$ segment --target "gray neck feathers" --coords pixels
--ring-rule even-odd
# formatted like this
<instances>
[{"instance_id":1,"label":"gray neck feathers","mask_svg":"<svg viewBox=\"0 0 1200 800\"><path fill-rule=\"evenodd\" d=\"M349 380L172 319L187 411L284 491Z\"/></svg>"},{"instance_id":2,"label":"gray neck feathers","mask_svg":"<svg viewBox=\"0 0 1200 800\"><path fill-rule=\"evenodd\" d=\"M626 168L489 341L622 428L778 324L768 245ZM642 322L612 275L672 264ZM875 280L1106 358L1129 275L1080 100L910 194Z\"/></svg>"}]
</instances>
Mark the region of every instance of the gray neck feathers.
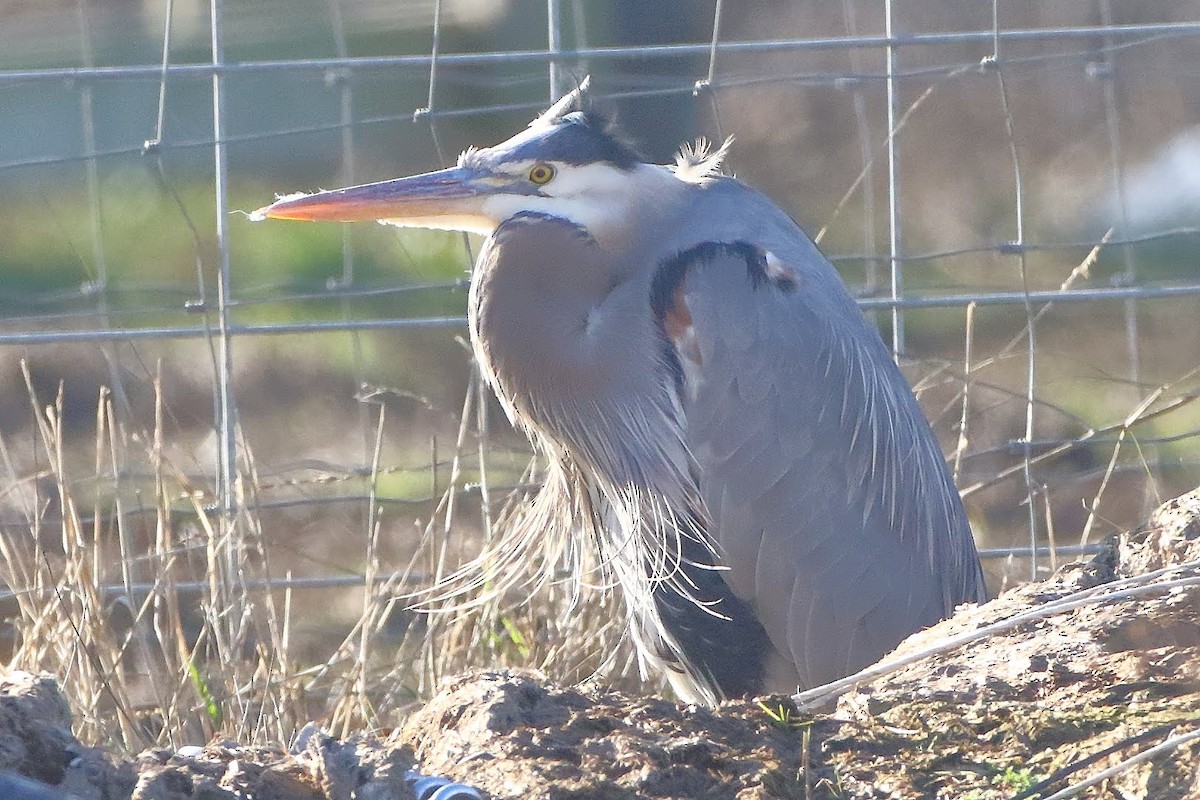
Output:
<instances>
[{"instance_id":1,"label":"gray neck feathers","mask_svg":"<svg viewBox=\"0 0 1200 800\"><path fill-rule=\"evenodd\" d=\"M687 658L661 622L653 600L656 589L666 583L687 598L691 589L680 577L681 537L704 539L696 521L702 518L682 426L682 417L656 321L649 311L652 270L635 270L598 245L568 221L531 215L513 219L498 227L481 254L471 289L469 316L476 357L512 421L526 430L551 461L549 479L529 513L512 525L512 542L530 543L535 538L555 552L570 548L569 538L595 541L601 568L620 581L639 653L657 662L646 667L679 671ZM580 538L577 519L562 518L563 507L581 511L585 528ZM700 686L696 699L711 700ZM646 653L663 653L662 662Z\"/></svg>"}]
</instances>

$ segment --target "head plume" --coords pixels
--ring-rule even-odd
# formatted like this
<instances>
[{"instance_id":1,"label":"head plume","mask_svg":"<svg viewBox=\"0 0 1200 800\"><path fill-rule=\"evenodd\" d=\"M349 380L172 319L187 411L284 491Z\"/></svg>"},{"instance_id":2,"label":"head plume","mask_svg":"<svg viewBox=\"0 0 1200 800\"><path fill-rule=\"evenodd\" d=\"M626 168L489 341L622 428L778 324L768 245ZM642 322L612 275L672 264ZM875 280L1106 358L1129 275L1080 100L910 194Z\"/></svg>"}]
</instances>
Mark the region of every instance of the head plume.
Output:
<instances>
[{"instance_id":1,"label":"head plume","mask_svg":"<svg viewBox=\"0 0 1200 800\"><path fill-rule=\"evenodd\" d=\"M555 134L556 146L546 151L548 158L562 160L568 163L588 163L596 161L605 161L623 169L630 169L645 160L637 147L623 136L612 117L599 108L590 98L590 75L582 79L572 91L565 95L530 123L529 128L533 130L558 128L562 133Z\"/></svg>"},{"instance_id":2,"label":"head plume","mask_svg":"<svg viewBox=\"0 0 1200 800\"><path fill-rule=\"evenodd\" d=\"M548 109L530 123L530 127L555 124L563 119L567 115L574 112L586 112L590 110L590 99L588 95L591 78L588 74L579 81L574 89L561 97Z\"/></svg>"}]
</instances>

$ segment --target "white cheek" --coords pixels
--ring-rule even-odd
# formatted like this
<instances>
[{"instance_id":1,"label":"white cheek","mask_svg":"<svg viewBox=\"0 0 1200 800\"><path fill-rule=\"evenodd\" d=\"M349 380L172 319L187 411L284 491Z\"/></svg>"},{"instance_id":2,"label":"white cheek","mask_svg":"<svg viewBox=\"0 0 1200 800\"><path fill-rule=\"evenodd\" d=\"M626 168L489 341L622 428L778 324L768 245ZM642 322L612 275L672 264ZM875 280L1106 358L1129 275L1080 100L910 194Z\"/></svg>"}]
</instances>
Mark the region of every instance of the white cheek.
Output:
<instances>
[{"instance_id":1,"label":"white cheek","mask_svg":"<svg viewBox=\"0 0 1200 800\"><path fill-rule=\"evenodd\" d=\"M499 195L487 199L483 204L483 215L494 221L493 226L522 212L538 213L566 220L582 228L599 241L605 239L605 234L626 223L630 212L618 198L590 192L586 195L571 197L555 197Z\"/></svg>"}]
</instances>

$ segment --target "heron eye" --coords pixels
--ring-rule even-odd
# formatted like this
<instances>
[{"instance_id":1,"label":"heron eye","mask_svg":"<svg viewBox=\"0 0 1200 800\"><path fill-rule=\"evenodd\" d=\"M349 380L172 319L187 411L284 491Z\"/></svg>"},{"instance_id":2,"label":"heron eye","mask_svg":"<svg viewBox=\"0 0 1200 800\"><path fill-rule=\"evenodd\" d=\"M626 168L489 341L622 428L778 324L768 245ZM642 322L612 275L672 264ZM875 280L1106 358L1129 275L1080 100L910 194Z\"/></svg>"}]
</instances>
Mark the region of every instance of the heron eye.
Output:
<instances>
[{"instance_id":1,"label":"heron eye","mask_svg":"<svg viewBox=\"0 0 1200 800\"><path fill-rule=\"evenodd\" d=\"M543 185L552 180L555 175L555 171L554 167L547 163L537 163L530 168L528 175L529 180L536 185Z\"/></svg>"}]
</instances>

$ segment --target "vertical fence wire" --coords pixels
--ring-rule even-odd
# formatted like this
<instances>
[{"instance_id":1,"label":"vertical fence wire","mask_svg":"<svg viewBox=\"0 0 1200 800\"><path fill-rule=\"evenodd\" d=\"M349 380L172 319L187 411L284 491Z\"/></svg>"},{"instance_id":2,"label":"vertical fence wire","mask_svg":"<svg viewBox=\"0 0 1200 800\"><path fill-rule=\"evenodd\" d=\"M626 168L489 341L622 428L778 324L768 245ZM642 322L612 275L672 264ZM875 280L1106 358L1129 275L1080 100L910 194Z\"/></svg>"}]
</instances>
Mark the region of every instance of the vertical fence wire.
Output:
<instances>
[{"instance_id":1,"label":"vertical fence wire","mask_svg":"<svg viewBox=\"0 0 1200 800\"><path fill-rule=\"evenodd\" d=\"M1124 236L1131 233L1125 161L1118 98L1120 79L1117 54L1111 36L1104 36L1101 59L1093 75L1102 85L1105 124L1110 153L1110 170L1114 204L1112 211L1115 225ZM1141 347L1137 299L1129 298L1123 305L1128 364L1126 376L1129 383L1129 392L1135 401L1140 401L1146 394L1142 382ZM1133 247L1123 244L1119 249L1123 263L1122 286L1135 286L1138 282L1138 270L1137 257ZM1098 0L1102 28L1110 28L1113 24L1112 0ZM1142 513L1149 513L1157 495L1152 484L1148 484L1143 494Z\"/></svg>"},{"instance_id":2,"label":"vertical fence wire","mask_svg":"<svg viewBox=\"0 0 1200 800\"><path fill-rule=\"evenodd\" d=\"M548 62L549 80L549 97L551 104L563 96L562 65L559 60L562 52L562 24L560 0L546 0L547 16L547 47L550 57Z\"/></svg>"},{"instance_id":3,"label":"vertical fence wire","mask_svg":"<svg viewBox=\"0 0 1200 800\"><path fill-rule=\"evenodd\" d=\"M90 230L92 246L92 279L83 291L96 299L97 321L106 328L111 326L108 303L109 285L107 259L103 227L103 199L100 184L97 150L94 92L91 83L85 83L80 87L79 98L84 145L86 185L89 204ZM111 390L120 420L130 420L132 412L119 362L115 343L106 343L99 347L107 368ZM91 29L88 18L88 0L79 0L76 7L83 66L90 68L95 66Z\"/></svg>"},{"instance_id":4,"label":"vertical fence wire","mask_svg":"<svg viewBox=\"0 0 1200 800\"><path fill-rule=\"evenodd\" d=\"M878 290L878 277L879 265L877 255L875 203L874 150L869 119L867 102L863 89L863 81L857 77L850 81L857 139L859 143L862 175L862 225L863 255L865 262L863 293L868 296L874 296ZM853 0L842 0L842 17L847 37L855 37L859 35L858 19ZM848 54L852 72L860 76L866 74L861 51L853 48ZM871 312L874 317L879 312Z\"/></svg>"},{"instance_id":5,"label":"vertical fence wire","mask_svg":"<svg viewBox=\"0 0 1200 800\"><path fill-rule=\"evenodd\" d=\"M1025 230L1024 195L1021 158L1016 132L1016 124L1005 76L1006 65L1001 57L1000 16L999 0L992 0L992 26L993 32L992 53L984 59L983 65L995 73L1007 141L1012 173L1014 203L1013 208L1015 237L1012 246L1018 266L1027 329L1025 420L1022 457L1025 488L1029 536L1030 580L1036 580L1038 576L1038 523L1033 472L1032 449L1035 427L1037 375L1036 320L1029 292L1028 256L1026 248Z\"/></svg>"},{"instance_id":6,"label":"vertical fence wire","mask_svg":"<svg viewBox=\"0 0 1200 800\"><path fill-rule=\"evenodd\" d=\"M708 60L706 76L694 84L693 96L699 98L703 94L708 97L716 141L721 142L725 140L725 135L722 123L715 82L718 47L721 40L721 26L723 15L723 0L715 0L712 27L708 53Z\"/></svg>"},{"instance_id":7,"label":"vertical fence wire","mask_svg":"<svg viewBox=\"0 0 1200 800\"><path fill-rule=\"evenodd\" d=\"M351 75L342 71L332 71L326 78L337 89L339 102L341 162L340 183L345 186L355 184L357 179L354 115L354 91ZM342 270L340 276L329 281L327 288L337 290L342 318L349 321L354 315L350 299L343 290L353 289L355 277L355 257L354 242L350 227L342 225ZM335 50L339 58L350 59L350 52L341 0L328 0ZM350 331L351 365L357 387L365 387L366 364L361 331ZM372 448L371 420L367 404L359 402L358 413L359 430L362 438L362 457L364 461L371 456ZM372 517L373 509L368 509L367 518Z\"/></svg>"},{"instance_id":8,"label":"vertical fence wire","mask_svg":"<svg viewBox=\"0 0 1200 800\"><path fill-rule=\"evenodd\" d=\"M886 92L888 136L886 142L888 189L889 259L891 298L898 301L904 294L903 279L902 240L898 139L900 122L898 72L898 49L895 43L895 13L894 0L884 0L886 48ZM898 363L905 350L904 311L898 306L893 306L891 313L893 357Z\"/></svg>"},{"instance_id":9,"label":"vertical fence wire","mask_svg":"<svg viewBox=\"0 0 1200 800\"><path fill-rule=\"evenodd\" d=\"M223 24L224 0L210 0L211 50L214 73L212 77L212 97L215 233L217 256L217 309L219 325L219 367L217 378L219 401L218 433L219 437L218 492L227 523L231 522L237 505L235 485L237 477L236 416L233 381L233 347L230 333L231 293L230 257L228 235L228 185L226 124L224 112L224 77L221 71L224 61Z\"/></svg>"},{"instance_id":10,"label":"vertical fence wire","mask_svg":"<svg viewBox=\"0 0 1200 800\"><path fill-rule=\"evenodd\" d=\"M1110 149L1110 171L1115 203L1114 216L1118 228L1125 236L1129 231L1129 216L1125 176L1125 167L1118 107L1118 79L1117 60L1111 36L1104 36L1101 61L1095 75L1102 85L1105 123ZM1136 299L1129 299L1124 304L1126 336L1129 363L1127 376L1135 398L1141 398L1144 394L1140 389L1141 373ZM1130 246L1124 244L1120 249L1124 267L1122 279L1125 285L1135 285L1137 281L1137 267L1135 254ZM1111 0L1099 0L1102 27L1108 28L1113 25Z\"/></svg>"},{"instance_id":11,"label":"vertical fence wire","mask_svg":"<svg viewBox=\"0 0 1200 800\"><path fill-rule=\"evenodd\" d=\"M237 440L238 426L234 390L233 338L230 330L231 316L231 264L228 231L228 161L225 110L225 79L220 70L224 63L224 0L210 0L211 52L214 71L212 78L212 103L215 237L217 264L217 307L218 323L217 374L216 378L219 410L218 427L218 500L221 510L219 521L219 542L210 542L210 552L226 571L225 580L212 582L221 606L209 610L226 639L222 644L217 636L217 646L232 647L241 642L246 621L245 592L240 590L246 577L241 567L244 551L238 518L240 505L237 465ZM243 698L240 692L235 695L240 702Z\"/></svg>"}]
</instances>

